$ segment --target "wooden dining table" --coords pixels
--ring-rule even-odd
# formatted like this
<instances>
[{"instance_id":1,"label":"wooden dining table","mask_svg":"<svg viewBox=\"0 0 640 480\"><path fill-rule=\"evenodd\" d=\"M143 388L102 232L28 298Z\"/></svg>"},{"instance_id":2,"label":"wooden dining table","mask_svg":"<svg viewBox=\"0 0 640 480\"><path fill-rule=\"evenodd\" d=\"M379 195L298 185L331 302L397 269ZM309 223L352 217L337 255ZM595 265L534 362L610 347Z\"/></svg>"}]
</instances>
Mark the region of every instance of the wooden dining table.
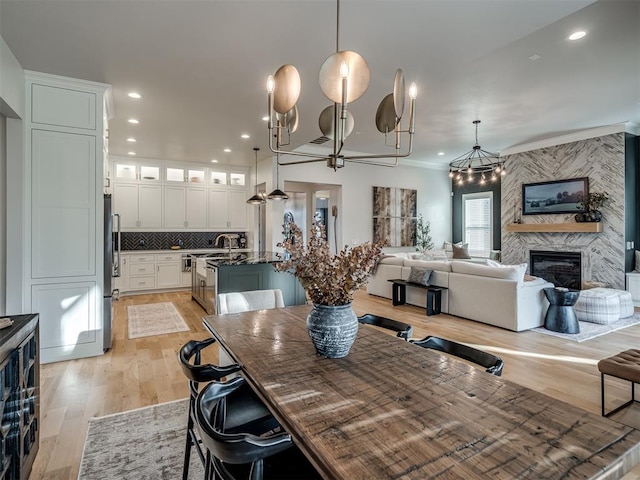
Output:
<instances>
[{"instance_id":1,"label":"wooden dining table","mask_svg":"<svg viewBox=\"0 0 640 480\"><path fill-rule=\"evenodd\" d=\"M618 479L638 463L640 458L640 431L496 376L458 359L411 344L368 325L360 325L357 338L347 357L340 359L326 359L316 354L306 329L306 318L311 306L296 307L204 317L205 326L234 360L242 365L242 374L323 477L329 479L599 479Z\"/></svg>"}]
</instances>

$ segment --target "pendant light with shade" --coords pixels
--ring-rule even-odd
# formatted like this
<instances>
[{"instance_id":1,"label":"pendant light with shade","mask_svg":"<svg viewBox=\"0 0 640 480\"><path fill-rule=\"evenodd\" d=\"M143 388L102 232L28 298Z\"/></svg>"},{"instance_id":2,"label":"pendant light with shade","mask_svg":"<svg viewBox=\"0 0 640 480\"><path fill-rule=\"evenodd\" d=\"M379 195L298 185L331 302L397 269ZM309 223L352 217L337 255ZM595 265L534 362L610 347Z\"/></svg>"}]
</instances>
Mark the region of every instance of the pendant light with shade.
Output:
<instances>
[{"instance_id":1,"label":"pendant light with shade","mask_svg":"<svg viewBox=\"0 0 640 480\"><path fill-rule=\"evenodd\" d=\"M270 200L286 200L290 197L283 191L279 189L279 154L277 154L276 169L276 179L275 188L272 192L268 194L266 198Z\"/></svg>"},{"instance_id":2,"label":"pendant light with shade","mask_svg":"<svg viewBox=\"0 0 640 480\"><path fill-rule=\"evenodd\" d=\"M256 173L255 186L255 191L254 195L247 200L247 204L258 205L262 205L266 204L266 200L263 192L258 192L258 151L261 150L257 147L254 147L253 149L255 153L255 169Z\"/></svg>"}]
</instances>

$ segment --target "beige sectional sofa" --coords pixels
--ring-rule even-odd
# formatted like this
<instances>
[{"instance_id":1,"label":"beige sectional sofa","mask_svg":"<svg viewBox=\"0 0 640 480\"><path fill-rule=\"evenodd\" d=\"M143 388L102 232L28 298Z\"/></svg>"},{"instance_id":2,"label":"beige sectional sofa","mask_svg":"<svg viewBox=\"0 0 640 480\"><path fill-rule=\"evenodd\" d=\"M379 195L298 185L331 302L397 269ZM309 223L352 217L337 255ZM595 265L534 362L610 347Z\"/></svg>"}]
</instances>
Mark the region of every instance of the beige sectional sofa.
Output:
<instances>
[{"instance_id":1,"label":"beige sectional sofa","mask_svg":"<svg viewBox=\"0 0 640 480\"><path fill-rule=\"evenodd\" d=\"M526 266L491 266L459 260L445 261L433 261L414 259L415 255L403 253L384 256L377 266L375 273L370 279L367 288L367 293L392 299L392 283L387 280L397 278L408 279L412 267L425 268L433 271L428 284L436 286L447 287L442 296L442 312L515 331L522 331L543 325L548 303L544 295L543 289L554 285L540 278L525 276ZM406 303L426 307L425 289L416 287L407 287Z\"/></svg>"}]
</instances>

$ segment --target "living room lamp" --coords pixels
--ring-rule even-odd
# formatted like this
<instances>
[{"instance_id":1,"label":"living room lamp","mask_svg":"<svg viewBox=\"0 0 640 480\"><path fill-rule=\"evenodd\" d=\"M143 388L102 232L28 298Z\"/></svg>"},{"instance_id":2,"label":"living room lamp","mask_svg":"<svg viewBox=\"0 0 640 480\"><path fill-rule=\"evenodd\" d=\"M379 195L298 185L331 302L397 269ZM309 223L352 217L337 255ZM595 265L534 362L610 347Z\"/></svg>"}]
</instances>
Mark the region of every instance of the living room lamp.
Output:
<instances>
[{"instance_id":1,"label":"living room lamp","mask_svg":"<svg viewBox=\"0 0 640 480\"><path fill-rule=\"evenodd\" d=\"M396 166L399 158L407 157L411 154L415 129L415 102L417 95L417 87L413 82L409 90L410 101L408 127L403 131L400 122L404 112L405 96L405 83L402 70L398 69L395 75L393 92L384 97L378 107L375 118L376 125L379 131L387 136L393 134L393 153L346 155L342 153L345 141L354 128L355 123L354 118L348 108L349 103L354 102L364 94L369 85L370 75L367 63L363 57L353 51L339 49L340 0L336 0L337 9L336 20L336 52L327 58L320 69L319 82L322 92L334 104L324 108L319 117L319 125L323 136L316 143L323 143L329 140L334 140L330 154L317 154L283 150L282 146L290 145L290 135L296 131L298 124L298 109L296 104L300 95L301 81L298 71L295 66L289 64L281 66L274 75L270 75L267 80L269 149L274 153L304 157L304 159L284 162L278 165L288 165L326 161L327 166L336 170L344 166L347 161L391 167ZM408 135L407 150L401 154L401 138ZM391 162L381 160L394 158ZM286 144L283 140L285 134L287 138Z\"/></svg>"},{"instance_id":2,"label":"living room lamp","mask_svg":"<svg viewBox=\"0 0 640 480\"><path fill-rule=\"evenodd\" d=\"M460 185L464 184L463 174L467 174L469 183L472 182L475 174L480 173L480 184L484 184L487 174L492 173L490 178L493 182L500 176L506 175L506 170L504 164L504 160L500 158L499 154L490 152L482 149L478 142L478 126L481 122L479 119L472 122L475 126L475 144L472 150L454 159L449 165L449 177L454 178Z\"/></svg>"},{"instance_id":3,"label":"living room lamp","mask_svg":"<svg viewBox=\"0 0 640 480\"><path fill-rule=\"evenodd\" d=\"M255 183L255 191L254 195L249 198L245 203L256 205L261 205L266 204L266 200L263 193L258 191L257 177L258 173L258 151L261 150L257 147L254 147L253 149L255 153L256 180Z\"/></svg>"}]
</instances>

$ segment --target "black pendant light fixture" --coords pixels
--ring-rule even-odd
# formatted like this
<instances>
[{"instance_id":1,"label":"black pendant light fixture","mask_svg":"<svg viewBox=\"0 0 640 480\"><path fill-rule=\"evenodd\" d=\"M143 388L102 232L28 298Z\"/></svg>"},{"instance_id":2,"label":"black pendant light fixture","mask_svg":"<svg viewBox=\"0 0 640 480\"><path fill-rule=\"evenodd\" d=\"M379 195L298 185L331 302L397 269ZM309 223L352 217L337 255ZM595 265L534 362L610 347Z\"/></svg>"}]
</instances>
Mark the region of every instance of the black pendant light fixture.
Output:
<instances>
[{"instance_id":1,"label":"black pendant light fixture","mask_svg":"<svg viewBox=\"0 0 640 480\"><path fill-rule=\"evenodd\" d=\"M290 197L283 191L279 189L279 154L277 154L276 171L276 178L275 189L269 194L265 197L270 200L286 200Z\"/></svg>"},{"instance_id":2,"label":"black pendant light fixture","mask_svg":"<svg viewBox=\"0 0 640 480\"><path fill-rule=\"evenodd\" d=\"M266 200L263 193L258 191L258 185L257 183L258 179L257 175L258 171L258 151L261 150L257 147L254 147L253 149L255 153L256 180L255 181L255 191L254 195L247 200L247 204L260 205L266 204Z\"/></svg>"}]
</instances>

